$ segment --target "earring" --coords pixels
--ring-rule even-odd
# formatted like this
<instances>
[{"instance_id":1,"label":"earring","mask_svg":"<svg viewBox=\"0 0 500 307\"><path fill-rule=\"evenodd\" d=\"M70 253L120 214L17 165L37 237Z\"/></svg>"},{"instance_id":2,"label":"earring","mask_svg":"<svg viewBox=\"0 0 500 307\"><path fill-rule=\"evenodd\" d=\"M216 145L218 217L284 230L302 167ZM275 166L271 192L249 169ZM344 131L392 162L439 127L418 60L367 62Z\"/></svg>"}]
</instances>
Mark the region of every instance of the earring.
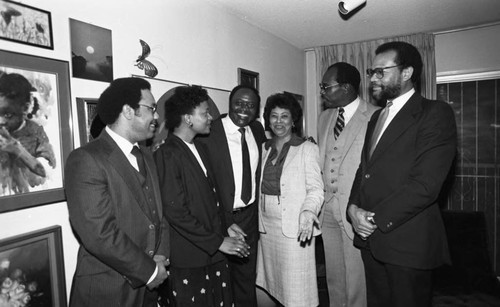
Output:
<instances>
[{"instance_id":1,"label":"earring","mask_svg":"<svg viewBox=\"0 0 500 307\"><path fill-rule=\"evenodd\" d=\"M193 123L191 122L188 123L189 127L193 127Z\"/></svg>"}]
</instances>

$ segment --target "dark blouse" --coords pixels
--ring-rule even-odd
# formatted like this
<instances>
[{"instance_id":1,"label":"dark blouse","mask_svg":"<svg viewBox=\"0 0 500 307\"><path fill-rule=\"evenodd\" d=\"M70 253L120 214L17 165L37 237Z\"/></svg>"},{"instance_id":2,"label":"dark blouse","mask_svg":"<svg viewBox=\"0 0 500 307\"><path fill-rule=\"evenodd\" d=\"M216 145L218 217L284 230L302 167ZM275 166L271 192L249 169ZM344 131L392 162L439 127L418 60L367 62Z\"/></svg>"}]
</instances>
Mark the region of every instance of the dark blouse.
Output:
<instances>
[{"instance_id":1,"label":"dark blouse","mask_svg":"<svg viewBox=\"0 0 500 307\"><path fill-rule=\"evenodd\" d=\"M278 153L275 144L275 138L268 140L265 144L265 149L268 150L271 148L271 151L264 167L263 174L261 190L263 194L270 195L280 195L280 180L283 168L284 163L286 159L290 146L298 146L305 142L305 139L302 138L295 135L292 135L291 139L286 143L284 144L281 152L275 164L274 165L272 161L277 157Z\"/></svg>"}]
</instances>

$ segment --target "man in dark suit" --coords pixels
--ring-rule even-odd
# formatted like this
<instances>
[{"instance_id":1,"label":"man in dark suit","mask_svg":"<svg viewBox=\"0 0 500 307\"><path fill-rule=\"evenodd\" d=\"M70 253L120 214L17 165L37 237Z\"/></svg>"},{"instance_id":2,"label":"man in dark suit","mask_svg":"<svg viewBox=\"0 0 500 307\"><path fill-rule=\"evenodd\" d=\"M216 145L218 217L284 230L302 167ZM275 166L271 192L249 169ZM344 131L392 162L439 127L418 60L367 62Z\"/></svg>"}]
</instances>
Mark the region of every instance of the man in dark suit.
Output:
<instances>
[{"instance_id":1,"label":"man in dark suit","mask_svg":"<svg viewBox=\"0 0 500 307\"><path fill-rule=\"evenodd\" d=\"M157 173L151 152L136 143L152 137L156 129L158 116L155 101L150 91L150 84L142 78L124 78L115 80L100 96L97 108L98 115L107 126L97 139L72 152L67 161L65 171L65 184L70 222L80 243L76 271L74 276L70 298L70 306L107 306L140 306L157 307L157 294L152 290L161 284L167 277L166 267L168 263L169 249L168 226L163 215Z\"/></svg>"},{"instance_id":2,"label":"man in dark suit","mask_svg":"<svg viewBox=\"0 0 500 307\"><path fill-rule=\"evenodd\" d=\"M257 200L260 178L260 160L262 148L262 144L266 139L264 129L260 122L254 121L259 111L260 97L256 89L243 85L239 85L232 90L229 99L229 113L223 115L212 123L212 128L208 137L197 139L206 146L215 173L215 179L218 193L225 212L224 220L230 236L238 237L246 241L250 248L250 255L245 258L229 256L234 302L236 307L246 306L251 307L257 306L255 286L258 231L258 211ZM249 199L246 198L243 169L244 154L242 148L243 133L248 148L251 176L251 184L248 188Z\"/></svg>"},{"instance_id":3,"label":"man in dark suit","mask_svg":"<svg viewBox=\"0 0 500 307\"><path fill-rule=\"evenodd\" d=\"M361 249L366 276L368 306L387 306L422 307L431 305L432 291L432 269L450 261L446 236L437 199L456 153L456 126L453 111L445 102L424 99L414 88L418 84L422 69L422 61L418 50L412 45L402 42L391 42L378 46L372 68L367 70L374 97L378 100L387 100L386 108L374 113L368 125L361 161L353 186L347 210L356 233L354 244Z\"/></svg>"}]
</instances>

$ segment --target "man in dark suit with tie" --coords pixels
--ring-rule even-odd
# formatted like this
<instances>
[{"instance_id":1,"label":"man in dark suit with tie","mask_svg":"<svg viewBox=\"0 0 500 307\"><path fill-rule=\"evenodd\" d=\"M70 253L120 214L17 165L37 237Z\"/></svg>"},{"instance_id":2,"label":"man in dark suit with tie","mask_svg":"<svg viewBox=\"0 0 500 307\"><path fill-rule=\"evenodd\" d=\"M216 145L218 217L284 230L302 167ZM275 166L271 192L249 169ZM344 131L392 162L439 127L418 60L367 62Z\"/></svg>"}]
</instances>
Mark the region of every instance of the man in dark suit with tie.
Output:
<instances>
[{"instance_id":1,"label":"man in dark suit with tie","mask_svg":"<svg viewBox=\"0 0 500 307\"><path fill-rule=\"evenodd\" d=\"M378 46L371 70L367 69L374 97L378 100L387 100L387 106L374 114L368 125L360 166L356 174L347 210L356 233L354 244L361 249L366 276L368 306L391 306L418 307L431 306L432 290L432 269L450 261L445 231L437 199L456 153L456 125L452 109L444 102L425 99L415 91L422 71L422 61L418 50L412 45L402 42L391 42Z\"/></svg>"},{"instance_id":2,"label":"man in dark suit with tie","mask_svg":"<svg viewBox=\"0 0 500 307\"><path fill-rule=\"evenodd\" d=\"M230 236L238 237L246 241L250 248L250 255L246 258L229 256L234 302L236 307L246 306L251 307L257 306L255 286L258 231L258 211L257 200L260 178L260 160L262 148L262 144L266 139L263 127L260 122L254 121L260 109L260 96L255 88L239 85L232 90L229 99L229 113L213 121L210 134L197 140L206 146L215 174L215 178L219 199L223 206L225 214L224 220Z\"/></svg>"},{"instance_id":3,"label":"man in dark suit with tie","mask_svg":"<svg viewBox=\"0 0 500 307\"><path fill-rule=\"evenodd\" d=\"M107 125L97 139L73 151L66 162L65 173L65 185L70 221L80 245L70 298L70 306L106 307L117 306L138 306L157 307L157 295L153 290L167 278L166 266L168 265L169 243L167 223L163 215L157 173L151 153L137 143L152 137L156 129L158 116L155 101L150 90L150 84L142 78L124 78L115 80L100 96L97 109L100 119Z\"/></svg>"}]
</instances>

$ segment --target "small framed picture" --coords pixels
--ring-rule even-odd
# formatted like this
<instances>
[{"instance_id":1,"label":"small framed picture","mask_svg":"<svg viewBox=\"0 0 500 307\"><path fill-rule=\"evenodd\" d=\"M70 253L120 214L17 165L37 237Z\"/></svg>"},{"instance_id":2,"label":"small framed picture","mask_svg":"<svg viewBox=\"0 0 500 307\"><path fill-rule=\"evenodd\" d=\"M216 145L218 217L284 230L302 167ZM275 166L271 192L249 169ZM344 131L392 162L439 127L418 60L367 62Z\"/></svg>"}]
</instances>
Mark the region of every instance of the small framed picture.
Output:
<instances>
[{"instance_id":1,"label":"small framed picture","mask_svg":"<svg viewBox=\"0 0 500 307\"><path fill-rule=\"evenodd\" d=\"M112 43L112 34L111 30L73 19L70 19L70 26L72 61L72 77L97 81L110 82L113 80L113 66Z\"/></svg>"},{"instance_id":2,"label":"small framed picture","mask_svg":"<svg viewBox=\"0 0 500 307\"><path fill-rule=\"evenodd\" d=\"M0 306L41 306L66 307L66 290L61 229L60 225L47 228L9 238L0 240L0 281L1 287Z\"/></svg>"},{"instance_id":3,"label":"small framed picture","mask_svg":"<svg viewBox=\"0 0 500 307\"><path fill-rule=\"evenodd\" d=\"M253 87L258 91L259 91L259 73L248 70L242 68L238 68L238 84L243 85L245 85Z\"/></svg>"},{"instance_id":4,"label":"small framed picture","mask_svg":"<svg viewBox=\"0 0 500 307\"><path fill-rule=\"evenodd\" d=\"M92 124L97 114L97 105L98 99L92 98L76 98L77 104L77 111L79 130L80 140L80 144L83 145L94 139L100 133L92 131ZM94 123L94 129L98 129L96 126L97 124Z\"/></svg>"},{"instance_id":5,"label":"small framed picture","mask_svg":"<svg viewBox=\"0 0 500 307\"><path fill-rule=\"evenodd\" d=\"M52 31L51 13L47 11L9 0L0 0L0 9L1 13L0 24L0 39L12 41L43 48L54 50Z\"/></svg>"}]
</instances>

